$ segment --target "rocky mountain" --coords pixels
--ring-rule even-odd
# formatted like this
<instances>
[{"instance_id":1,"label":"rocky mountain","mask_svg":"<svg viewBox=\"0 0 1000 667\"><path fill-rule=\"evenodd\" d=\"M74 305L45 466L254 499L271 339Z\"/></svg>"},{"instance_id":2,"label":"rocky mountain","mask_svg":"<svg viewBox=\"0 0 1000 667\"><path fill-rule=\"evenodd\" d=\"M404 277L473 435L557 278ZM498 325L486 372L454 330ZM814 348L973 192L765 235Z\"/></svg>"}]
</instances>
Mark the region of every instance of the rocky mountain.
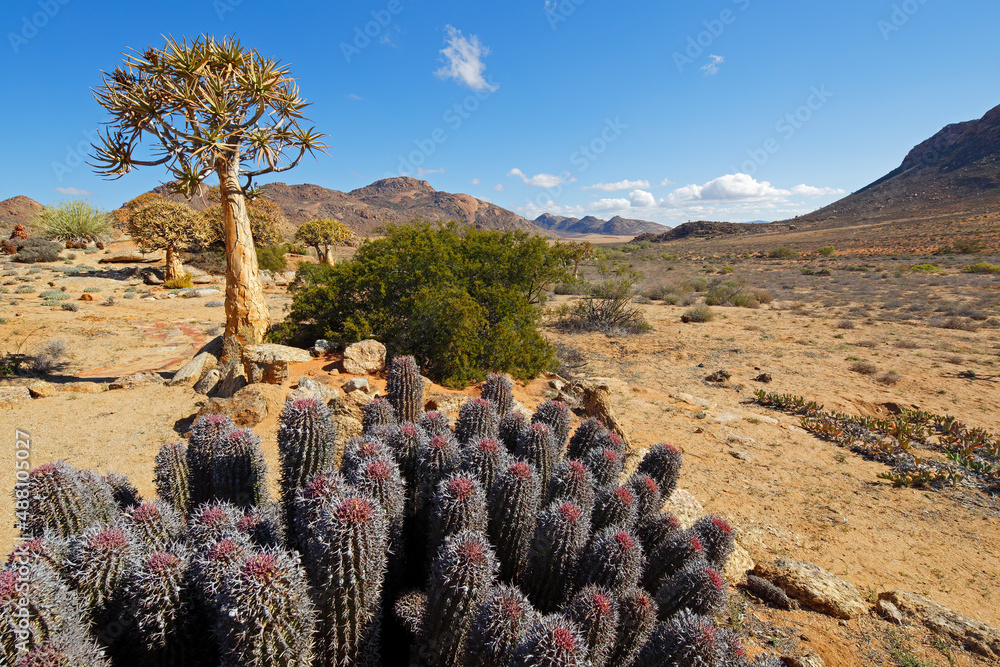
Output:
<instances>
[{"instance_id":1,"label":"rocky mountain","mask_svg":"<svg viewBox=\"0 0 1000 667\"><path fill-rule=\"evenodd\" d=\"M945 215L996 212L1000 207L1000 105L989 111L980 119L949 125L911 150L899 167L860 190L832 204L797 219L796 223L817 223L822 226L844 226L866 221L897 220L915 217L933 217Z\"/></svg>"},{"instance_id":2,"label":"rocky mountain","mask_svg":"<svg viewBox=\"0 0 1000 667\"><path fill-rule=\"evenodd\" d=\"M463 220L481 229L520 230L551 236L528 220L508 210L466 194L454 194L435 190L428 182L408 177L396 177L377 181L367 186L346 193L312 184L297 184L273 183L262 186L266 195L281 207L290 224L290 229L282 229L283 233L293 233L300 223L317 218L336 218L360 235L368 235L386 224L410 222L417 217L432 221ZM191 203L197 209L204 208L208 202L202 197L195 197ZM161 186L153 190L165 195L167 186Z\"/></svg>"},{"instance_id":3,"label":"rocky mountain","mask_svg":"<svg viewBox=\"0 0 1000 667\"><path fill-rule=\"evenodd\" d=\"M0 224L4 229L15 224L25 224L30 223L36 214L45 207L27 196L19 195L0 202Z\"/></svg>"},{"instance_id":4,"label":"rocky mountain","mask_svg":"<svg viewBox=\"0 0 1000 667\"><path fill-rule=\"evenodd\" d=\"M635 237L631 242L638 243L644 241L660 243L688 238L701 238L757 234L767 231L774 231L773 225L764 225L757 223L739 223L708 221L697 221L684 223L664 233L644 233Z\"/></svg>"},{"instance_id":5,"label":"rocky mountain","mask_svg":"<svg viewBox=\"0 0 1000 667\"><path fill-rule=\"evenodd\" d=\"M545 213L534 220L534 225L559 233L586 234L629 236L646 233L664 233L671 228L654 222L639 220L627 219L620 216L616 216L607 221L591 216L587 216L582 219L555 215Z\"/></svg>"}]
</instances>

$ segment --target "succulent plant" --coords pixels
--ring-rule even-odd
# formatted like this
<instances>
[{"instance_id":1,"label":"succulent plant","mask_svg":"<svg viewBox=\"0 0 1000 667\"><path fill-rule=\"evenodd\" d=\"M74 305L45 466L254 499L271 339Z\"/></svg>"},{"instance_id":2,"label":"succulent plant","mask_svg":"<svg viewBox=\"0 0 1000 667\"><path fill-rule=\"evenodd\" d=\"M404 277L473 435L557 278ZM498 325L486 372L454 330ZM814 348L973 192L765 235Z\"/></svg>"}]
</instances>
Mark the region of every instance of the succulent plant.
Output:
<instances>
[{"instance_id":1,"label":"succulent plant","mask_svg":"<svg viewBox=\"0 0 1000 667\"><path fill-rule=\"evenodd\" d=\"M98 513L78 472L63 461L40 465L30 472L28 482L27 509L22 525L22 536L27 537L41 537L48 531L62 538L67 538L82 531L97 519Z\"/></svg>"},{"instance_id":2,"label":"succulent plant","mask_svg":"<svg viewBox=\"0 0 1000 667\"><path fill-rule=\"evenodd\" d=\"M487 596L494 583L497 565L490 543L483 532L464 530L449 536L442 545L432 565L424 623L424 640L428 662L434 667L461 667L466 641L476 608Z\"/></svg>"},{"instance_id":3,"label":"succulent plant","mask_svg":"<svg viewBox=\"0 0 1000 667\"><path fill-rule=\"evenodd\" d=\"M570 499L555 499L541 513L529 547L525 565L521 573L522 588L537 607L543 612L552 612L564 603L575 581L577 562L585 547L590 535L589 514Z\"/></svg>"},{"instance_id":4,"label":"succulent plant","mask_svg":"<svg viewBox=\"0 0 1000 667\"><path fill-rule=\"evenodd\" d=\"M393 608L394 614L403 626L410 632L414 639L422 638L424 631L424 621L426 613L427 599L427 593L421 590L414 589L407 591L398 597Z\"/></svg>"},{"instance_id":5,"label":"succulent plant","mask_svg":"<svg viewBox=\"0 0 1000 667\"><path fill-rule=\"evenodd\" d=\"M645 644L657 621L657 606L653 598L642 588L634 588L619 596L619 617L615 643L608 660L607 665L629 665L641 647Z\"/></svg>"},{"instance_id":6,"label":"succulent plant","mask_svg":"<svg viewBox=\"0 0 1000 667\"><path fill-rule=\"evenodd\" d=\"M245 535L234 533L208 544L201 545L201 549L193 557L190 570L192 593L212 622L219 610L215 607L215 596L221 589L224 579L228 573L235 570L252 552L253 548Z\"/></svg>"},{"instance_id":7,"label":"succulent plant","mask_svg":"<svg viewBox=\"0 0 1000 667\"><path fill-rule=\"evenodd\" d=\"M597 488L618 484L624 468L622 458L611 449L603 448L593 448L587 453L582 462L593 477L594 483Z\"/></svg>"},{"instance_id":8,"label":"succulent plant","mask_svg":"<svg viewBox=\"0 0 1000 667\"><path fill-rule=\"evenodd\" d=\"M611 526L616 526L624 530L632 530L637 514L637 504L633 494L626 486L606 486L599 490L596 500L592 518L592 525L595 532Z\"/></svg>"},{"instance_id":9,"label":"succulent plant","mask_svg":"<svg viewBox=\"0 0 1000 667\"><path fill-rule=\"evenodd\" d=\"M663 579L669 577L683 569L687 564L697 557L704 557L704 550L701 541L691 530L684 530L671 533L648 555L645 569L642 576L642 585L650 590L656 590Z\"/></svg>"},{"instance_id":10,"label":"succulent plant","mask_svg":"<svg viewBox=\"0 0 1000 667\"><path fill-rule=\"evenodd\" d=\"M653 514L658 512L663 504L663 499L659 490L659 486L653 478L648 475L637 472L630 477L625 486L631 491L635 498L637 507L637 519Z\"/></svg>"},{"instance_id":11,"label":"succulent plant","mask_svg":"<svg viewBox=\"0 0 1000 667\"><path fill-rule=\"evenodd\" d=\"M220 611L214 633L219 642L223 667L308 667L314 663L313 636L316 624L316 613L309 599L305 575L296 554L278 549L267 549L250 555L224 577L216 602Z\"/></svg>"},{"instance_id":12,"label":"succulent plant","mask_svg":"<svg viewBox=\"0 0 1000 667\"><path fill-rule=\"evenodd\" d=\"M785 591L767 580L757 576L747 574L745 583L742 585L748 592L769 606L787 610L797 609L799 606L796 600L789 598Z\"/></svg>"},{"instance_id":13,"label":"succulent plant","mask_svg":"<svg viewBox=\"0 0 1000 667\"><path fill-rule=\"evenodd\" d=\"M422 415L419 421L419 425L424 431L428 438L438 435L445 434L452 435L451 421L445 413L436 410L432 410Z\"/></svg>"},{"instance_id":14,"label":"succulent plant","mask_svg":"<svg viewBox=\"0 0 1000 667\"><path fill-rule=\"evenodd\" d=\"M484 438L465 446L461 451L462 457L461 469L475 476L484 489L491 488L497 470L509 465L509 455L496 439Z\"/></svg>"},{"instance_id":15,"label":"succulent plant","mask_svg":"<svg viewBox=\"0 0 1000 667\"><path fill-rule=\"evenodd\" d=\"M301 552L305 550L306 539L309 532L309 526L316 520L325 501L329 499L348 494L350 490L350 485L337 470L329 469L318 474L302 489L297 492L293 524L288 532L289 544Z\"/></svg>"},{"instance_id":16,"label":"succulent plant","mask_svg":"<svg viewBox=\"0 0 1000 667\"><path fill-rule=\"evenodd\" d=\"M573 622L559 614L552 614L535 621L529 628L515 652L514 659L511 664L515 667L583 667L589 665L589 661L586 644L579 630Z\"/></svg>"},{"instance_id":17,"label":"succulent plant","mask_svg":"<svg viewBox=\"0 0 1000 667\"><path fill-rule=\"evenodd\" d=\"M121 519L121 512L115 497L115 492L106 479L90 470L83 470L78 473L82 488L92 512L92 522L102 522L110 524L116 524Z\"/></svg>"},{"instance_id":18,"label":"succulent plant","mask_svg":"<svg viewBox=\"0 0 1000 667\"><path fill-rule=\"evenodd\" d=\"M363 496L333 497L321 502L316 518L308 528L304 559L318 618L315 650L320 665L345 665L354 664L374 649L379 637L380 606L383 582L387 564L388 528L384 512L378 502Z\"/></svg>"},{"instance_id":19,"label":"succulent plant","mask_svg":"<svg viewBox=\"0 0 1000 667\"><path fill-rule=\"evenodd\" d=\"M618 595L637 586L644 560L641 546L636 538L628 532L613 526L594 534L579 562L577 580L580 587L590 584L606 587L613 595Z\"/></svg>"},{"instance_id":20,"label":"succulent plant","mask_svg":"<svg viewBox=\"0 0 1000 667\"><path fill-rule=\"evenodd\" d=\"M471 474L459 473L449 476L440 482L430 504L428 540L429 561L433 559L448 536L463 531L471 531L485 533L487 528L487 508L486 495L478 481Z\"/></svg>"},{"instance_id":21,"label":"succulent plant","mask_svg":"<svg viewBox=\"0 0 1000 667\"><path fill-rule=\"evenodd\" d=\"M581 423L570 437L566 453L567 458L581 459L593 448L597 446L597 442L609 432L602 421L595 417L590 417Z\"/></svg>"},{"instance_id":22,"label":"succulent plant","mask_svg":"<svg viewBox=\"0 0 1000 667\"><path fill-rule=\"evenodd\" d=\"M567 445L570 431L570 411L566 404L558 400L550 399L539 405L532 417L531 422L546 424L550 430L556 456L560 456Z\"/></svg>"},{"instance_id":23,"label":"succulent plant","mask_svg":"<svg viewBox=\"0 0 1000 667\"><path fill-rule=\"evenodd\" d=\"M649 556L647 562L652 561L657 547L674 533L680 530L680 522L675 516L667 512L660 511L646 515L638 520L635 527L635 534L642 544L644 552Z\"/></svg>"},{"instance_id":24,"label":"succulent plant","mask_svg":"<svg viewBox=\"0 0 1000 667\"><path fill-rule=\"evenodd\" d=\"M424 387L419 368L413 356L397 356L391 361L387 375L387 389L388 399L393 408L399 421L417 423L423 412L423 401Z\"/></svg>"},{"instance_id":25,"label":"succulent plant","mask_svg":"<svg viewBox=\"0 0 1000 667\"><path fill-rule=\"evenodd\" d=\"M243 515L243 511L230 503L219 501L213 501L197 507L192 514L189 522L188 533L188 543L195 548L200 548L213 543L224 537L237 532L237 524Z\"/></svg>"},{"instance_id":26,"label":"succulent plant","mask_svg":"<svg viewBox=\"0 0 1000 667\"><path fill-rule=\"evenodd\" d=\"M486 598L477 606L466 645L464 665L474 665L478 667L509 667L514 652L529 627L541 618L521 591L514 586L498 585L491 589Z\"/></svg>"},{"instance_id":27,"label":"succulent plant","mask_svg":"<svg viewBox=\"0 0 1000 667\"><path fill-rule=\"evenodd\" d=\"M509 453L513 453L516 449L519 436L528 424L528 420L522 413L512 410L502 417L499 425L498 434L498 441L506 448Z\"/></svg>"},{"instance_id":28,"label":"succulent plant","mask_svg":"<svg viewBox=\"0 0 1000 667\"><path fill-rule=\"evenodd\" d=\"M655 480L658 485L663 498L669 498L675 489L678 481L682 462L682 453L675 447L666 443L659 443L652 446L640 462L637 469L639 473L647 474Z\"/></svg>"},{"instance_id":29,"label":"succulent plant","mask_svg":"<svg viewBox=\"0 0 1000 667\"><path fill-rule=\"evenodd\" d=\"M327 407L321 400L314 398L303 398L296 400L287 400L280 415L277 441L279 457L279 486L285 526L292 525L296 493L318 473L333 465L336 454L336 430Z\"/></svg>"},{"instance_id":30,"label":"succulent plant","mask_svg":"<svg viewBox=\"0 0 1000 667\"><path fill-rule=\"evenodd\" d=\"M489 400L482 398L473 398L468 400L460 407L458 420L455 430L455 435L459 442L464 445L471 444L485 438L496 439L499 433L499 417L494 404Z\"/></svg>"},{"instance_id":31,"label":"succulent plant","mask_svg":"<svg viewBox=\"0 0 1000 667\"><path fill-rule=\"evenodd\" d=\"M518 437L517 447L514 454L516 458L523 460L531 464L537 471L542 488L546 488L551 477L558 457L555 441L552 436L551 429L546 423L531 423Z\"/></svg>"},{"instance_id":32,"label":"succulent plant","mask_svg":"<svg viewBox=\"0 0 1000 667\"><path fill-rule=\"evenodd\" d=\"M634 663L634 667L660 667L664 665L675 665L679 667L694 667L711 666L724 664L721 659L722 655L717 629L709 618L684 610L668 621L657 625L651 634L649 639L641 649Z\"/></svg>"},{"instance_id":33,"label":"succulent plant","mask_svg":"<svg viewBox=\"0 0 1000 667\"><path fill-rule=\"evenodd\" d=\"M16 667L110 667L111 663L102 650L89 636L72 633L60 633L50 638L44 643L29 651L14 663L6 663Z\"/></svg>"},{"instance_id":34,"label":"succulent plant","mask_svg":"<svg viewBox=\"0 0 1000 667\"><path fill-rule=\"evenodd\" d=\"M401 477L398 466L392 456L387 453L383 455L371 458L363 465L355 466L347 478L350 483L360 491L376 500L384 511L391 530L394 525L398 528L402 521L405 509L405 480Z\"/></svg>"},{"instance_id":35,"label":"succulent plant","mask_svg":"<svg viewBox=\"0 0 1000 667\"><path fill-rule=\"evenodd\" d=\"M348 480L356 469L365 467L370 460L386 457L391 455L387 445L379 439L368 436L350 438L345 445L341 465L341 472Z\"/></svg>"},{"instance_id":36,"label":"succulent plant","mask_svg":"<svg viewBox=\"0 0 1000 667\"><path fill-rule=\"evenodd\" d=\"M260 445L261 439L248 429L235 429L225 436L219 448L212 471L212 483L214 496L220 500L230 502L237 506L245 509L265 502L267 498L266 479L266 467Z\"/></svg>"},{"instance_id":37,"label":"succulent plant","mask_svg":"<svg viewBox=\"0 0 1000 667\"><path fill-rule=\"evenodd\" d=\"M284 544L284 539L280 517L281 508L275 504L269 503L262 506L249 507L238 520L236 526L238 532L246 535L251 542L259 547L276 547Z\"/></svg>"},{"instance_id":38,"label":"succulent plant","mask_svg":"<svg viewBox=\"0 0 1000 667\"><path fill-rule=\"evenodd\" d=\"M726 584L721 575L701 555L690 561L682 570L663 580L656 594L656 600L659 606L659 619L666 620L685 608L699 615L711 616L721 610L726 601Z\"/></svg>"},{"instance_id":39,"label":"succulent plant","mask_svg":"<svg viewBox=\"0 0 1000 667\"><path fill-rule=\"evenodd\" d=\"M96 523L72 541L70 557L70 570L74 586L79 593L84 606L98 617L113 610L125 601L127 577L130 571L130 561L134 558L139 547L134 537L124 529Z\"/></svg>"},{"instance_id":40,"label":"succulent plant","mask_svg":"<svg viewBox=\"0 0 1000 667\"><path fill-rule=\"evenodd\" d=\"M361 409L362 417L362 430L364 434L368 434L378 427L390 427L397 424L397 417L396 412L389 400L382 397L376 397L363 405Z\"/></svg>"},{"instance_id":41,"label":"succulent plant","mask_svg":"<svg viewBox=\"0 0 1000 667\"><path fill-rule=\"evenodd\" d=\"M433 496L440 481L457 470L461 462L461 456L458 444L450 433L434 435L427 443L418 450L417 454L415 478L415 489L416 493L415 512L419 514L423 512Z\"/></svg>"},{"instance_id":42,"label":"succulent plant","mask_svg":"<svg viewBox=\"0 0 1000 667\"><path fill-rule=\"evenodd\" d=\"M189 557L184 549L168 551L155 551L151 555L138 557L132 560L129 587L131 607L135 616L137 637L143 648L142 664L183 665L187 663L185 659L191 641L189 624L192 599L189 575Z\"/></svg>"},{"instance_id":43,"label":"succulent plant","mask_svg":"<svg viewBox=\"0 0 1000 667\"><path fill-rule=\"evenodd\" d=\"M579 460L565 459L554 468L553 474L549 481L546 499L549 503L558 498L569 498L579 505L582 511L589 515L593 508L596 498L593 476Z\"/></svg>"},{"instance_id":44,"label":"succulent plant","mask_svg":"<svg viewBox=\"0 0 1000 667\"><path fill-rule=\"evenodd\" d=\"M421 447L426 445L429 439L422 427L411 423L405 423L392 428L386 439L387 446L395 458L399 466L401 475L414 487L416 486L416 468L417 454Z\"/></svg>"},{"instance_id":45,"label":"succulent plant","mask_svg":"<svg viewBox=\"0 0 1000 667\"><path fill-rule=\"evenodd\" d=\"M211 414L201 416L194 422L187 451L188 473L190 496L189 507L192 509L215 498L213 483L213 471L217 464L216 459L221 453L224 438L236 429L236 425L231 418L225 415Z\"/></svg>"},{"instance_id":46,"label":"succulent plant","mask_svg":"<svg viewBox=\"0 0 1000 667\"><path fill-rule=\"evenodd\" d=\"M619 616L618 604L614 596L600 586L586 586L579 590L567 604L562 613L577 626L587 647L590 663L594 667L603 667L607 662L615 642Z\"/></svg>"},{"instance_id":47,"label":"succulent plant","mask_svg":"<svg viewBox=\"0 0 1000 667\"><path fill-rule=\"evenodd\" d=\"M505 376L500 374L492 373L487 376L482 388L481 397L492 402L494 405L499 418L502 418L511 411L513 404L513 383Z\"/></svg>"},{"instance_id":48,"label":"succulent plant","mask_svg":"<svg viewBox=\"0 0 1000 667\"><path fill-rule=\"evenodd\" d=\"M489 532L492 543L496 545L498 558L500 562L500 578L505 582L512 582L516 576L526 555L529 542L534 530L541 496L541 486L535 470L529 463L517 461L497 475L488 494L489 518Z\"/></svg>"},{"instance_id":49,"label":"succulent plant","mask_svg":"<svg viewBox=\"0 0 1000 667\"><path fill-rule=\"evenodd\" d=\"M124 513L124 525L131 534L146 544L148 548L155 551L164 550L172 543L179 540L186 527L180 514L171 504L160 501L154 501L135 506Z\"/></svg>"},{"instance_id":50,"label":"succulent plant","mask_svg":"<svg viewBox=\"0 0 1000 667\"><path fill-rule=\"evenodd\" d=\"M623 439L615 432L608 430L597 437L594 444L594 448L601 449L609 449L614 452L620 458L624 460L626 453L626 447Z\"/></svg>"},{"instance_id":51,"label":"succulent plant","mask_svg":"<svg viewBox=\"0 0 1000 667\"><path fill-rule=\"evenodd\" d=\"M187 448L183 442L165 443L160 449L155 459L154 470L155 477L154 481L159 498L173 505L185 518L192 507L191 502Z\"/></svg>"},{"instance_id":52,"label":"succulent plant","mask_svg":"<svg viewBox=\"0 0 1000 667\"><path fill-rule=\"evenodd\" d=\"M707 515L698 519L691 527L692 532L697 535L703 547L705 556L712 566L721 571L735 548L735 537L733 529L729 523L719 516Z\"/></svg>"},{"instance_id":53,"label":"succulent plant","mask_svg":"<svg viewBox=\"0 0 1000 667\"><path fill-rule=\"evenodd\" d=\"M137 489L131 482L128 477L114 472L109 472L103 479L111 489L114 500L119 510L123 511L131 507L142 504L142 499Z\"/></svg>"}]
</instances>

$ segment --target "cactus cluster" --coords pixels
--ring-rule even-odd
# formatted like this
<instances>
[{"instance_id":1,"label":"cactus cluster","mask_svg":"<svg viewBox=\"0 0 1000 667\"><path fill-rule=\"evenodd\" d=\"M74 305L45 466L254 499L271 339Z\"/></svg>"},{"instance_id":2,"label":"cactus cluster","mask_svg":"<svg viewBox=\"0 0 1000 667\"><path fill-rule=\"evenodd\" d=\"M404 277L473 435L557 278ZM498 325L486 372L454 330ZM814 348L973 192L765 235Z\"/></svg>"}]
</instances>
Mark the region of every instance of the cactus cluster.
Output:
<instances>
[{"instance_id":1,"label":"cactus cluster","mask_svg":"<svg viewBox=\"0 0 1000 667\"><path fill-rule=\"evenodd\" d=\"M511 381L495 374L461 407L454 428L446 414L422 411L423 381L412 357L398 357L389 365L387 398L373 398L362 411L362 434L337 451L335 429L327 407L316 398L289 399L281 413L277 439L279 466L277 502L269 502L260 438L221 415L202 416L194 423L189 442L164 444L154 462L157 499L144 501L125 477L80 472L60 461L31 471L25 540L0 571L0 663L13 665L304 666L336 667L413 664L425 667L749 665L736 638L709 620L725 605L726 585L719 574L734 546L732 527L720 517L707 516L685 529L661 505L676 485L682 457L670 444L654 445L627 478L625 444L596 419L587 419L572 433L570 409L558 401L545 401L530 415L513 402Z\"/></svg>"}]
</instances>

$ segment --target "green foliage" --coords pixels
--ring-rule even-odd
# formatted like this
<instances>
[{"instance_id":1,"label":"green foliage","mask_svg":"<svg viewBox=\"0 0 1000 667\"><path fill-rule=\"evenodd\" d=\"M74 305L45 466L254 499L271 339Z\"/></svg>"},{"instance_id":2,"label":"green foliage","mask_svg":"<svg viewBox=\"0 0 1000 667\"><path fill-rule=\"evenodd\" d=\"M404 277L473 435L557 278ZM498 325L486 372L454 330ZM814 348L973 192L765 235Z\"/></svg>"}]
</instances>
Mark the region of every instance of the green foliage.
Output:
<instances>
[{"instance_id":1,"label":"green foliage","mask_svg":"<svg viewBox=\"0 0 1000 667\"><path fill-rule=\"evenodd\" d=\"M342 245L354 237L354 233L340 221L333 219L315 219L302 224L295 234L295 239L315 249L321 262L332 263L331 251L334 247Z\"/></svg>"},{"instance_id":2,"label":"green foliage","mask_svg":"<svg viewBox=\"0 0 1000 667\"><path fill-rule=\"evenodd\" d=\"M963 273L982 274L1000 274L1000 266L995 265L988 262L980 262L978 263L965 266L962 270Z\"/></svg>"},{"instance_id":3,"label":"green foliage","mask_svg":"<svg viewBox=\"0 0 1000 667\"><path fill-rule=\"evenodd\" d=\"M697 306L687 310L682 316L682 321L689 322L702 323L711 321L714 319L715 315L709 306Z\"/></svg>"},{"instance_id":4,"label":"green foliage","mask_svg":"<svg viewBox=\"0 0 1000 667\"><path fill-rule=\"evenodd\" d=\"M112 230L106 213L83 200L77 199L59 203L46 208L38 213L33 223L47 237L61 241L82 242L104 240Z\"/></svg>"},{"instance_id":5,"label":"green foliage","mask_svg":"<svg viewBox=\"0 0 1000 667\"><path fill-rule=\"evenodd\" d=\"M619 263L611 263L600 261L598 267L601 281L590 286L590 296L579 302L574 310L560 323L567 328L584 331L598 331L617 334L628 333L632 334L645 333L652 328L642 315L641 311L632 304L636 284L642 276L627 265Z\"/></svg>"},{"instance_id":6,"label":"green foliage","mask_svg":"<svg viewBox=\"0 0 1000 667\"><path fill-rule=\"evenodd\" d=\"M259 268L263 270L276 271L283 271L287 266L287 262L284 256L283 248L274 246L257 247L256 250Z\"/></svg>"},{"instance_id":7,"label":"green foliage","mask_svg":"<svg viewBox=\"0 0 1000 667\"><path fill-rule=\"evenodd\" d=\"M824 257L833 257L837 255L837 252L834 246L828 245L818 248L817 253Z\"/></svg>"},{"instance_id":8,"label":"green foliage","mask_svg":"<svg viewBox=\"0 0 1000 667\"><path fill-rule=\"evenodd\" d=\"M749 288L742 281L736 279L714 280L705 294L705 304L709 306L720 305L753 308L757 308L763 303L770 303L773 299L767 291Z\"/></svg>"},{"instance_id":9,"label":"green foliage","mask_svg":"<svg viewBox=\"0 0 1000 667\"><path fill-rule=\"evenodd\" d=\"M926 263L911 266L910 271L921 272L939 272L943 270L934 264Z\"/></svg>"},{"instance_id":10,"label":"green foliage","mask_svg":"<svg viewBox=\"0 0 1000 667\"><path fill-rule=\"evenodd\" d=\"M800 257L799 253L785 246L781 246L768 252L768 257L774 259L790 259Z\"/></svg>"},{"instance_id":11,"label":"green foliage","mask_svg":"<svg viewBox=\"0 0 1000 667\"><path fill-rule=\"evenodd\" d=\"M544 238L521 232L482 231L452 222L437 227L425 222L388 227L383 238L365 241L352 259L334 266L302 264L291 288L293 299L290 315L278 333L281 338L324 339L352 342L374 337L387 345L390 355L413 354L421 366L449 386L461 386L484 378L489 371L506 372L521 380L533 377L555 363L554 350L537 331L544 288L552 282L569 280L566 257L558 247L550 248Z\"/></svg>"},{"instance_id":12,"label":"green foliage","mask_svg":"<svg viewBox=\"0 0 1000 667\"><path fill-rule=\"evenodd\" d=\"M211 232L204 218L185 203L160 198L131 209L125 217L125 230L143 252L148 252L161 249L180 250L192 247L198 247L208 242Z\"/></svg>"}]
</instances>

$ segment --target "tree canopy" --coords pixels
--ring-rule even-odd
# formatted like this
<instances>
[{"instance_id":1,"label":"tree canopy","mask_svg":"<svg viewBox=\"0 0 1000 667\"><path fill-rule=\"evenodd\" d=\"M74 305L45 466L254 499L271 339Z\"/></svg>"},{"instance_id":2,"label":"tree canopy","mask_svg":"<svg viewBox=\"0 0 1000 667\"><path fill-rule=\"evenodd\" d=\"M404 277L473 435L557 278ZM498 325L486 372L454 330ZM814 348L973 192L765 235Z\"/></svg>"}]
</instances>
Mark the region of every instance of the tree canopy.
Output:
<instances>
[{"instance_id":1,"label":"tree canopy","mask_svg":"<svg viewBox=\"0 0 1000 667\"><path fill-rule=\"evenodd\" d=\"M332 264L332 249L345 243L355 237L354 233L340 221L333 219L315 219L303 223L295 233L295 239L316 249L318 259L324 263Z\"/></svg>"}]
</instances>

